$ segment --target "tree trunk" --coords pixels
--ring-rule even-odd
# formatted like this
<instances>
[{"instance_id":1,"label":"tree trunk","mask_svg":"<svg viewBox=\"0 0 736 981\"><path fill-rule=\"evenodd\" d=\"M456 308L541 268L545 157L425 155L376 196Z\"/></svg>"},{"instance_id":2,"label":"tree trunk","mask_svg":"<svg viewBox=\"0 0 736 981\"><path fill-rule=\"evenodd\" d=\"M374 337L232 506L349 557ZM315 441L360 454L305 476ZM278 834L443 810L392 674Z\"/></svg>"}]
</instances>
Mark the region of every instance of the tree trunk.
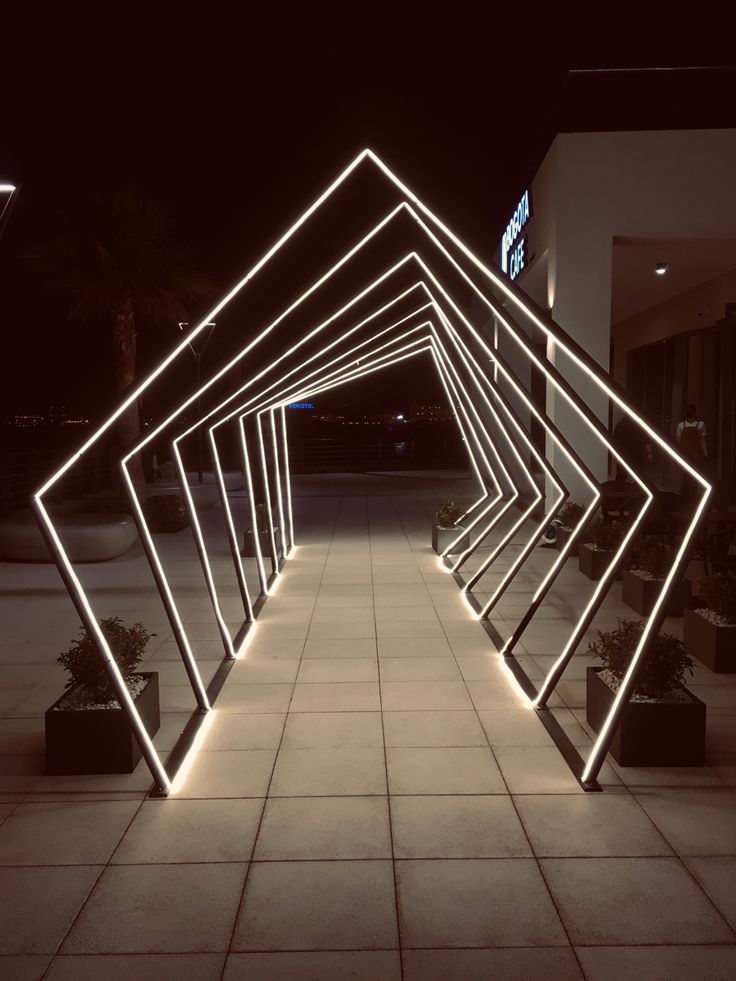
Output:
<instances>
[{"instance_id":1,"label":"tree trunk","mask_svg":"<svg viewBox=\"0 0 736 981\"><path fill-rule=\"evenodd\" d=\"M129 392L135 380L137 335L134 309L132 299L128 296L114 312L113 337L113 368L116 392L121 399ZM119 417L117 421L117 431L120 449L123 453L140 435L139 403L136 398ZM145 504L145 477L140 452L129 461L128 468L135 489L141 501Z\"/></svg>"}]
</instances>

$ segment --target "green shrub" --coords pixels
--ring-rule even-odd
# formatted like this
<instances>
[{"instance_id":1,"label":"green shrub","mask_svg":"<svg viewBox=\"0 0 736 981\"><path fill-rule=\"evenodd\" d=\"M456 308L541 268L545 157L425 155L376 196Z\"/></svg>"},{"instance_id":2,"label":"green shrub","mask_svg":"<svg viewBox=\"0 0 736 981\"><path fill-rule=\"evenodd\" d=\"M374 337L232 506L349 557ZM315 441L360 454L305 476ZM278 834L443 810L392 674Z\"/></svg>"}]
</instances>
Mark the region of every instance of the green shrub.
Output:
<instances>
[{"instance_id":1,"label":"green shrub","mask_svg":"<svg viewBox=\"0 0 736 981\"><path fill-rule=\"evenodd\" d=\"M685 672L693 673L693 662L686 652L682 641L671 635L659 635L650 642L649 649L645 654L633 694L661 700L680 685L685 684ZM624 676L640 638L643 628L643 621L620 620L618 628L609 632L596 631L596 639L588 645L587 651L601 661L604 668L620 681Z\"/></svg>"},{"instance_id":2,"label":"green shrub","mask_svg":"<svg viewBox=\"0 0 736 981\"><path fill-rule=\"evenodd\" d=\"M69 649L57 656L57 662L69 672L70 677L65 686L67 690L77 685L87 697L88 703L104 703L116 697L108 676L104 663L86 628L82 626L80 638L72 641ZM99 620L100 628L109 645L115 660L127 684L135 677L147 643L154 634L150 633L138 622L127 628L119 617Z\"/></svg>"},{"instance_id":3,"label":"green shrub","mask_svg":"<svg viewBox=\"0 0 736 981\"><path fill-rule=\"evenodd\" d=\"M451 529L456 526L466 513L466 509L452 501L447 501L439 506L436 512L436 525L442 529Z\"/></svg>"},{"instance_id":4,"label":"green shrub","mask_svg":"<svg viewBox=\"0 0 736 981\"><path fill-rule=\"evenodd\" d=\"M262 503L255 505L255 512L256 528L259 533L265 533L269 531L269 514L267 506Z\"/></svg>"},{"instance_id":5,"label":"green shrub","mask_svg":"<svg viewBox=\"0 0 736 981\"><path fill-rule=\"evenodd\" d=\"M190 525L184 501L180 495L172 494L168 495L156 495L149 498L147 502L146 515L150 530L157 533L170 533L177 532Z\"/></svg>"},{"instance_id":6,"label":"green shrub","mask_svg":"<svg viewBox=\"0 0 736 981\"><path fill-rule=\"evenodd\" d=\"M729 573L715 573L702 579L699 590L699 597L700 605L714 612L725 619L730 623L736 623L736 575Z\"/></svg>"},{"instance_id":7,"label":"green shrub","mask_svg":"<svg viewBox=\"0 0 736 981\"><path fill-rule=\"evenodd\" d=\"M563 527L570 529L577 527L586 511L583 506L572 501L568 501L561 509L558 515L558 519Z\"/></svg>"},{"instance_id":8,"label":"green shrub","mask_svg":"<svg viewBox=\"0 0 736 981\"><path fill-rule=\"evenodd\" d=\"M594 545L599 549L605 551L613 551L618 548L623 538L624 528L621 522L617 521L608 521L598 517L589 525L587 535L587 542Z\"/></svg>"},{"instance_id":9,"label":"green shrub","mask_svg":"<svg viewBox=\"0 0 736 981\"><path fill-rule=\"evenodd\" d=\"M650 536L643 539L639 546L636 567L650 575L655 579L660 580L664 579L672 564L672 550L665 539L654 536Z\"/></svg>"}]
</instances>

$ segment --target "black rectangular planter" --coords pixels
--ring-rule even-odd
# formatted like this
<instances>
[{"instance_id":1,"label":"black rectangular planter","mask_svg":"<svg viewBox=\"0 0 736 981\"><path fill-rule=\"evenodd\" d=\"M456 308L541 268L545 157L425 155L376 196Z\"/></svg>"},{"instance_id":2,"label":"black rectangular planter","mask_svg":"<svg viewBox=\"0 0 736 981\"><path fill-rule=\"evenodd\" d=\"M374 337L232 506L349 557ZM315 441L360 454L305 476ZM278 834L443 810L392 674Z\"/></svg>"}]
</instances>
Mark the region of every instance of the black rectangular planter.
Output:
<instances>
[{"instance_id":1,"label":"black rectangular planter","mask_svg":"<svg viewBox=\"0 0 736 981\"><path fill-rule=\"evenodd\" d=\"M724 626L715 624L703 617L697 610L686 608L684 616L684 643L687 651L715 673L736 673L736 626Z\"/></svg>"},{"instance_id":2,"label":"black rectangular planter","mask_svg":"<svg viewBox=\"0 0 736 981\"><path fill-rule=\"evenodd\" d=\"M143 756L123 708L55 710L55 706L66 696L62 696L45 712L46 772L51 775L70 774L131 773ZM135 706L149 735L153 737L160 727L158 672L142 672L141 676L149 680L135 700Z\"/></svg>"},{"instance_id":3,"label":"black rectangular planter","mask_svg":"<svg viewBox=\"0 0 736 981\"><path fill-rule=\"evenodd\" d=\"M608 551L603 551L591 549L588 544L581 544L579 550L579 569L585 576L594 581L599 581L602 577L611 560L613 553ZM614 580L617 581L621 579L620 567L615 571Z\"/></svg>"},{"instance_id":4,"label":"black rectangular planter","mask_svg":"<svg viewBox=\"0 0 736 981\"><path fill-rule=\"evenodd\" d=\"M244 534L244 545L242 554L246 557L256 557L256 552L253 531L249 527ZM267 531L260 531L258 535L262 556L270 557L271 553L270 533ZM281 544L280 529L276 525L274 532L277 554L281 549Z\"/></svg>"},{"instance_id":5,"label":"black rectangular planter","mask_svg":"<svg viewBox=\"0 0 736 981\"><path fill-rule=\"evenodd\" d=\"M696 766L703 765L705 750L706 705L685 688L688 702L652 703L630 702L625 708L609 751L621 766ZM596 732L600 732L616 694L599 676L600 668L588 667L586 677L586 720Z\"/></svg>"},{"instance_id":6,"label":"black rectangular planter","mask_svg":"<svg viewBox=\"0 0 736 981\"><path fill-rule=\"evenodd\" d=\"M564 548L572 534L573 529L558 525L556 529L558 550L562 550ZM577 557L579 554L579 538L577 538L571 549L567 554L572 557Z\"/></svg>"},{"instance_id":7,"label":"black rectangular planter","mask_svg":"<svg viewBox=\"0 0 736 981\"><path fill-rule=\"evenodd\" d=\"M663 580L650 580L644 579L629 570L624 570L622 578L622 598L625 603L642 616L649 616L651 612L655 601L663 585ZM691 596L691 584L689 580L679 580L672 588L666 602L666 615L670 617L678 617L683 615L684 609Z\"/></svg>"}]
</instances>

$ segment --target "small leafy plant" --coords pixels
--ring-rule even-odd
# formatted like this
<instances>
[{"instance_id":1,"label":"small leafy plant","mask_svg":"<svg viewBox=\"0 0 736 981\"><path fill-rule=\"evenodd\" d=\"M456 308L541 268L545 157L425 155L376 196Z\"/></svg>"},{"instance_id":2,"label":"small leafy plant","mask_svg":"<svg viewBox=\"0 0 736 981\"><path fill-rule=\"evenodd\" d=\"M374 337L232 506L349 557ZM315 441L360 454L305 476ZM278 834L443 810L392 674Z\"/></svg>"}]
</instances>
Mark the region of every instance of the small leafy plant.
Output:
<instances>
[{"instance_id":1,"label":"small leafy plant","mask_svg":"<svg viewBox=\"0 0 736 981\"><path fill-rule=\"evenodd\" d=\"M578 525L582 519L586 509L581 505L572 501L568 501L561 509L558 515L558 519L562 527L571 530Z\"/></svg>"},{"instance_id":2,"label":"small leafy plant","mask_svg":"<svg viewBox=\"0 0 736 981\"><path fill-rule=\"evenodd\" d=\"M650 536L643 539L639 546L636 567L656 580L663 580L672 564L672 550L664 538L655 536Z\"/></svg>"},{"instance_id":3,"label":"small leafy plant","mask_svg":"<svg viewBox=\"0 0 736 981\"><path fill-rule=\"evenodd\" d=\"M659 635L651 641L649 648L645 655L633 694L656 700L663 700L685 682L685 672L693 673L693 661L686 652L682 641L671 635ZM601 661L604 668L620 682L626 671L639 641L643 628L643 621L631 620L620 620L617 629L610 631L595 631L595 640L588 645L587 651Z\"/></svg>"},{"instance_id":4,"label":"small leafy plant","mask_svg":"<svg viewBox=\"0 0 736 981\"><path fill-rule=\"evenodd\" d=\"M170 533L177 532L188 526L189 521L184 501L180 495L172 494L170 495L156 495L149 498L147 503L146 516L151 531L158 533Z\"/></svg>"},{"instance_id":5,"label":"small leafy plant","mask_svg":"<svg viewBox=\"0 0 736 981\"><path fill-rule=\"evenodd\" d=\"M69 672L70 677L65 686L66 691L77 685L89 704L104 704L116 697L102 659L86 628L82 626L79 639L73 640L69 649L57 656L57 662ZM139 621L127 628L119 617L100 619L99 625L127 685L134 679L148 642L155 634L149 633Z\"/></svg>"},{"instance_id":6,"label":"small leafy plant","mask_svg":"<svg viewBox=\"0 0 736 981\"><path fill-rule=\"evenodd\" d=\"M715 573L705 577L701 581L699 591L699 605L708 609L719 615L728 623L736 624L736 575L729 573Z\"/></svg>"},{"instance_id":7,"label":"small leafy plant","mask_svg":"<svg viewBox=\"0 0 736 981\"><path fill-rule=\"evenodd\" d=\"M436 512L436 525L442 529L453 529L460 521L466 512L466 509L450 500L440 505Z\"/></svg>"},{"instance_id":8,"label":"small leafy plant","mask_svg":"<svg viewBox=\"0 0 736 981\"><path fill-rule=\"evenodd\" d=\"M255 512L256 528L259 533L265 533L269 531L269 515L267 506L262 503L255 505Z\"/></svg>"},{"instance_id":9,"label":"small leafy plant","mask_svg":"<svg viewBox=\"0 0 736 981\"><path fill-rule=\"evenodd\" d=\"M588 528L587 539L588 544L594 545L598 550L605 551L613 551L620 545L623 538L624 529L620 521L607 521L599 517L592 522Z\"/></svg>"}]
</instances>

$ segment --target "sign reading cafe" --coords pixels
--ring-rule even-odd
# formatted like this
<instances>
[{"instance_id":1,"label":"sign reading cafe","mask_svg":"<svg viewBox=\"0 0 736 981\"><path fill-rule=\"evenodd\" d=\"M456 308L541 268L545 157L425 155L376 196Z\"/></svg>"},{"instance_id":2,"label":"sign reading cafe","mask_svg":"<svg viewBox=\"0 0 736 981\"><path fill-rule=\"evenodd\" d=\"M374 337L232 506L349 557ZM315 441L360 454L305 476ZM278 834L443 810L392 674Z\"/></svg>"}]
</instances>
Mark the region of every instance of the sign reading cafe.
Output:
<instances>
[{"instance_id":1,"label":"sign reading cafe","mask_svg":"<svg viewBox=\"0 0 736 981\"><path fill-rule=\"evenodd\" d=\"M522 196L502 236L501 251L501 268L513 281L525 267L527 259L527 238L521 234L532 215L529 192L527 189Z\"/></svg>"}]
</instances>

